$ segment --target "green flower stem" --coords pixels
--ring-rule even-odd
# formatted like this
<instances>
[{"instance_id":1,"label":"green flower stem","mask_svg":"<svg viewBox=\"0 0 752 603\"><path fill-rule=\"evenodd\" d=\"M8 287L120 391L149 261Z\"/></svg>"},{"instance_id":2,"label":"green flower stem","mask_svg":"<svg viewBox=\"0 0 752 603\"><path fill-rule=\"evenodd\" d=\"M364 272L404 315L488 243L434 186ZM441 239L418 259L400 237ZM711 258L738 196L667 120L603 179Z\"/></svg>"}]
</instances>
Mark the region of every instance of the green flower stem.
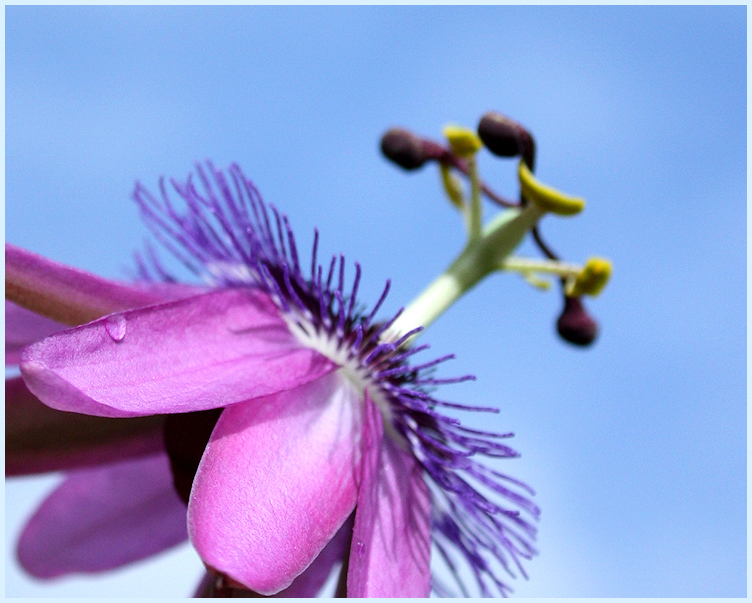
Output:
<instances>
[{"instance_id":1,"label":"green flower stem","mask_svg":"<svg viewBox=\"0 0 752 603\"><path fill-rule=\"evenodd\" d=\"M400 315L390 329L390 334L395 338L419 326L427 327L435 320L461 296L486 276L498 269L500 263L504 261L521 242L525 235L545 212L533 204L521 209L512 208L503 212L487 225L477 240L469 242L462 252L442 275L433 281Z\"/></svg>"}]
</instances>

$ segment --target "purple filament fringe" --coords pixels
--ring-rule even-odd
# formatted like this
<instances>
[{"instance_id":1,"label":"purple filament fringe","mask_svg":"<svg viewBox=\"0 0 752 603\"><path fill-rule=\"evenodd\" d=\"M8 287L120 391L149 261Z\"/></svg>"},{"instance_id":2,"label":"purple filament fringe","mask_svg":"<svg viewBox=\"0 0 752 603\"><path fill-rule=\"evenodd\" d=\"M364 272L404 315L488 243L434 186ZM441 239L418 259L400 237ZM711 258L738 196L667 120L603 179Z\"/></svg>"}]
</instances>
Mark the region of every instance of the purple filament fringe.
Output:
<instances>
[{"instance_id":1,"label":"purple filament fringe","mask_svg":"<svg viewBox=\"0 0 752 603\"><path fill-rule=\"evenodd\" d=\"M405 438L432 485L434 546L461 593L468 595L455 555L462 558L482 596L507 595L513 591L494 574L497 566L514 578L513 565L524 576L521 561L537 554L533 546L540 509L525 496L535 494L526 484L479 463L475 457L514 458L520 455L497 440L512 437L512 433L494 433L462 427L458 419L441 414L437 408L496 413L498 409L445 402L434 398L425 387L474 380L472 375L450 378L435 378L431 375L438 365L455 357L451 354L412 367L407 359L430 346L401 347L421 326L392 343L379 341L402 311L385 322L373 322L389 291L389 280L370 314L360 310L356 301L362 271L358 263L349 295L345 294L345 258L333 256L324 282L322 265L318 264L319 234L314 230L310 278L303 276L297 244L287 217L264 203L257 189L236 164L229 168L229 177L209 163L196 166L200 191L189 176L185 183L169 182L187 211L179 212L173 207L164 179L160 179L160 200L137 182L133 195L146 224L157 240L193 273L220 287L255 287L267 293L282 313L289 313L302 328L329 335L338 349L347 348L349 361L358 365L389 402L394 429ZM150 245L145 256L135 254L138 277L149 282L175 281L159 261ZM453 589L434 580L434 590L438 595L451 596ZM481 493L481 489L497 495L498 503ZM337 284L331 287L336 272Z\"/></svg>"}]
</instances>

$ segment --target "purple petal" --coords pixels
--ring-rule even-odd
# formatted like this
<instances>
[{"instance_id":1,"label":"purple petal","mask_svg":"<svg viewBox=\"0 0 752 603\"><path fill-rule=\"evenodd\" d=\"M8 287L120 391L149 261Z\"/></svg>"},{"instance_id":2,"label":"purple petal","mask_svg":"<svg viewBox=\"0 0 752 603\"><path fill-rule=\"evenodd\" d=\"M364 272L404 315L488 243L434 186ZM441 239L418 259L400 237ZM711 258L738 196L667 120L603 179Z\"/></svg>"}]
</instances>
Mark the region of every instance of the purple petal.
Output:
<instances>
[{"instance_id":1,"label":"purple petal","mask_svg":"<svg viewBox=\"0 0 752 603\"><path fill-rule=\"evenodd\" d=\"M428 597L431 589L430 558L430 495L420 468L412 455L389 437L382 438L382 420L379 412L366 394L366 410L364 422L364 455L347 579L347 597Z\"/></svg>"},{"instance_id":2,"label":"purple petal","mask_svg":"<svg viewBox=\"0 0 752 603\"><path fill-rule=\"evenodd\" d=\"M45 501L26 525L21 535L17 553L21 565L35 577L48 578L71 573L85 573L105 571L157 554L186 540L186 509L174 491L167 457L163 454L107 467L72 473Z\"/></svg>"},{"instance_id":3,"label":"purple petal","mask_svg":"<svg viewBox=\"0 0 752 603\"><path fill-rule=\"evenodd\" d=\"M188 517L190 540L206 564L249 589L265 595L275 594L287 587L305 570L334 536L354 509L357 493L355 480L359 470L362 401L359 392L337 371L298 389L224 409L201 461L192 489Z\"/></svg>"},{"instance_id":4,"label":"purple petal","mask_svg":"<svg viewBox=\"0 0 752 603\"><path fill-rule=\"evenodd\" d=\"M25 348L20 369L30 390L52 408L102 416L133 416L195 411L221 407L295 388L328 373L337 367L323 356L302 346L292 335L270 300L263 293L250 289L225 289L177 301L116 314L55 335Z\"/></svg>"},{"instance_id":5,"label":"purple petal","mask_svg":"<svg viewBox=\"0 0 752 603\"><path fill-rule=\"evenodd\" d=\"M7 300L5 300L5 365L16 365L20 363L20 354L22 348L57 332L68 328L68 326L38 315Z\"/></svg>"},{"instance_id":6,"label":"purple petal","mask_svg":"<svg viewBox=\"0 0 752 603\"><path fill-rule=\"evenodd\" d=\"M155 303L175 298L172 291L165 297L167 286L155 287L133 286L108 280L49 260L40 256L6 243L5 258L6 298L38 314L68 325L80 325L111 313Z\"/></svg>"},{"instance_id":7,"label":"purple petal","mask_svg":"<svg viewBox=\"0 0 752 603\"><path fill-rule=\"evenodd\" d=\"M5 464L6 476L19 475L82 468L120 461L139 456L150 455L164 450L163 416L155 416L123 419L103 418L55 410L41 403L26 387L21 377L19 377L5 381Z\"/></svg>"}]
</instances>

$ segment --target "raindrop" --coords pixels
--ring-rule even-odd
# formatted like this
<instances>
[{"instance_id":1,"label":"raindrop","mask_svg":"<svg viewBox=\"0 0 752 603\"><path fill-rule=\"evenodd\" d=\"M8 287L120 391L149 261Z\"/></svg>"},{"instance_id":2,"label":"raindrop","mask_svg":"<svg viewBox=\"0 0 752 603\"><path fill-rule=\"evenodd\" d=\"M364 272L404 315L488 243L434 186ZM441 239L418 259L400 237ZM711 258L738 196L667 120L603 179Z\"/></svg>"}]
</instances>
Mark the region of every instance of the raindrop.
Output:
<instances>
[{"instance_id":1,"label":"raindrop","mask_svg":"<svg viewBox=\"0 0 752 603\"><path fill-rule=\"evenodd\" d=\"M356 543L358 555L359 558L362 558L364 554L364 544L363 542L358 540Z\"/></svg>"},{"instance_id":2,"label":"raindrop","mask_svg":"<svg viewBox=\"0 0 752 603\"><path fill-rule=\"evenodd\" d=\"M107 332L114 342L119 342L124 339L126 332L126 319L121 315L117 316L112 316L105 319L104 325Z\"/></svg>"}]
</instances>

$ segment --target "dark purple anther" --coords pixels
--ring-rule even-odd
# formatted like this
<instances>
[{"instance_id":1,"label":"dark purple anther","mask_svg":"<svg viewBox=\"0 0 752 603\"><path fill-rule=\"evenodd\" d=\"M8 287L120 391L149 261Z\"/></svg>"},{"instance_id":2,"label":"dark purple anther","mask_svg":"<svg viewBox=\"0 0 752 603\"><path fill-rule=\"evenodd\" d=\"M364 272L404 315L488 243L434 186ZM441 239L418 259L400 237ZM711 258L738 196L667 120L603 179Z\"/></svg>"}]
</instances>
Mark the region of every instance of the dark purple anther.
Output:
<instances>
[{"instance_id":1,"label":"dark purple anther","mask_svg":"<svg viewBox=\"0 0 752 603\"><path fill-rule=\"evenodd\" d=\"M412 133L402 128L391 128L383 136L381 142L381 150L384 156L401 167L406 170L414 170L419 168L425 163L428 158L424 152L422 141Z\"/></svg>"},{"instance_id":2,"label":"dark purple anther","mask_svg":"<svg viewBox=\"0 0 752 603\"><path fill-rule=\"evenodd\" d=\"M497 112L492 111L485 114L481 119L478 126L478 134L486 147L495 155L503 157L512 157L521 156L530 170L534 170L535 143L529 132L520 124Z\"/></svg>"},{"instance_id":3,"label":"dark purple anther","mask_svg":"<svg viewBox=\"0 0 752 603\"><path fill-rule=\"evenodd\" d=\"M435 160L454 165L459 161L449 150L434 142L420 138L406 129L396 127L388 130L381 139L381 150L385 157L406 170L414 170L422 167L426 161Z\"/></svg>"},{"instance_id":4,"label":"dark purple anther","mask_svg":"<svg viewBox=\"0 0 752 603\"><path fill-rule=\"evenodd\" d=\"M455 168L467 176L469 172L467 162L454 154L451 150L437 143L427 139L423 139L402 128L395 127L387 131L381 139L381 152L390 160L406 170L412 171L421 167L428 161L436 161ZM511 207L519 205L496 194L482 182L480 182L481 192L494 202L504 207Z\"/></svg>"},{"instance_id":5,"label":"dark purple anther","mask_svg":"<svg viewBox=\"0 0 752 603\"><path fill-rule=\"evenodd\" d=\"M589 346L594 340L598 331L598 325L592 317L585 310L579 298L566 296L564 297L565 303L564 308L557 322L557 330L560 336L567 341L573 344L581 346Z\"/></svg>"}]
</instances>

